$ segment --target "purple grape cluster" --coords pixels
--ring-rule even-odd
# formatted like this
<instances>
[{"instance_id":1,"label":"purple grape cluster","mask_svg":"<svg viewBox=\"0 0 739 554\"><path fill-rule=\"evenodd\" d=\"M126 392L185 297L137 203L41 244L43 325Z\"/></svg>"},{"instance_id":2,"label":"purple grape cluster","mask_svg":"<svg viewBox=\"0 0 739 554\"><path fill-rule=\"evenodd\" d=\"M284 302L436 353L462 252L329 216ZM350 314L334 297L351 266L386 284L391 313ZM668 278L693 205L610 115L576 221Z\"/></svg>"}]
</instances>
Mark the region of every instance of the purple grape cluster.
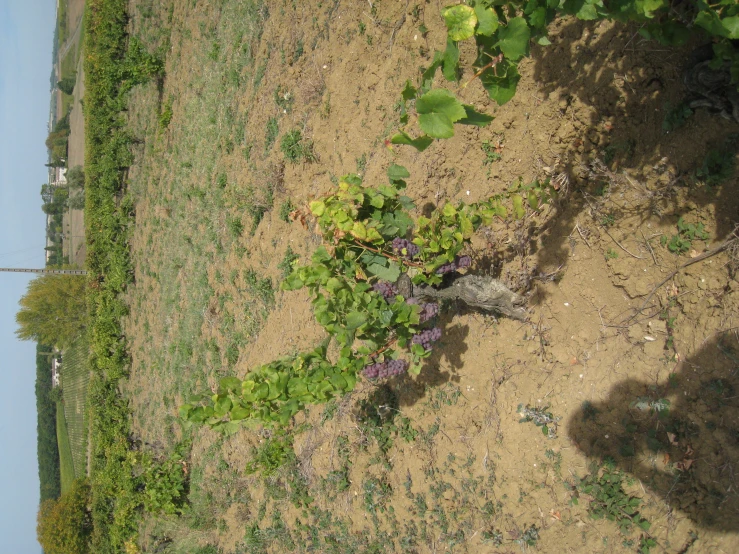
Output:
<instances>
[{"instance_id":1,"label":"purple grape cluster","mask_svg":"<svg viewBox=\"0 0 739 554\"><path fill-rule=\"evenodd\" d=\"M369 379L374 379L391 377L406 372L408 368L408 362L401 359L396 359L369 365L364 368L362 372L363 376Z\"/></svg>"},{"instance_id":2,"label":"purple grape cluster","mask_svg":"<svg viewBox=\"0 0 739 554\"><path fill-rule=\"evenodd\" d=\"M421 305L422 309L420 313L420 323L423 323L431 319L436 316L439 312L439 308L437 304L433 303L426 303Z\"/></svg>"},{"instance_id":3,"label":"purple grape cluster","mask_svg":"<svg viewBox=\"0 0 739 554\"><path fill-rule=\"evenodd\" d=\"M471 256L457 256L454 261L443 265L436 269L436 274L444 274L449 273L465 268L470 267L471 263Z\"/></svg>"},{"instance_id":4,"label":"purple grape cluster","mask_svg":"<svg viewBox=\"0 0 739 554\"><path fill-rule=\"evenodd\" d=\"M441 337L441 329L437 327L433 327L435 328L425 330L420 333L413 336L412 340L412 344L420 344L426 351L430 351L432 348L432 342L438 341Z\"/></svg>"},{"instance_id":5,"label":"purple grape cluster","mask_svg":"<svg viewBox=\"0 0 739 554\"><path fill-rule=\"evenodd\" d=\"M394 297L398 295L398 290L396 286L392 283L385 281L378 281L372 287L374 291L380 294L387 300L393 299Z\"/></svg>"},{"instance_id":6,"label":"purple grape cluster","mask_svg":"<svg viewBox=\"0 0 739 554\"><path fill-rule=\"evenodd\" d=\"M393 250L396 254L404 256L405 258L409 260L413 258L420 253L420 248L408 240L397 237L393 239L391 246Z\"/></svg>"}]
</instances>

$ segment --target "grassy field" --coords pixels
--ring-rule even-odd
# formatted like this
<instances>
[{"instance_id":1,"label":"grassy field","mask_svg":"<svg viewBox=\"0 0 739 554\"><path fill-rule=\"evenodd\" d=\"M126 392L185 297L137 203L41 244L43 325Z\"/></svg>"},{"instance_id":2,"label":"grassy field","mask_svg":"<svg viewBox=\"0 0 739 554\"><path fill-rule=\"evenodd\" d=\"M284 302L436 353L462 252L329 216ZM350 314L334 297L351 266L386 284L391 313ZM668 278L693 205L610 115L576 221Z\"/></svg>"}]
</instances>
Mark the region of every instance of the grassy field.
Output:
<instances>
[{"instance_id":1,"label":"grassy field","mask_svg":"<svg viewBox=\"0 0 739 554\"><path fill-rule=\"evenodd\" d=\"M59 451L61 482L61 491L64 493L69 490L76 476L72 450L70 443L69 433L62 402L57 402L57 439Z\"/></svg>"},{"instance_id":2,"label":"grassy field","mask_svg":"<svg viewBox=\"0 0 739 554\"><path fill-rule=\"evenodd\" d=\"M74 342L72 346L64 352L61 377L64 411L70 446L76 477L81 479L87 475L87 444L89 432L89 424L87 416L87 394L90 376L89 357L89 345L86 337L82 336Z\"/></svg>"},{"instance_id":3,"label":"grassy field","mask_svg":"<svg viewBox=\"0 0 739 554\"><path fill-rule=\"evenodd\" d=\"M57 6L56 34L58 42L59 48L63 47L68 37L71 30L68 27L68 0L59 0Z\"/></svg>"}]
</instances>

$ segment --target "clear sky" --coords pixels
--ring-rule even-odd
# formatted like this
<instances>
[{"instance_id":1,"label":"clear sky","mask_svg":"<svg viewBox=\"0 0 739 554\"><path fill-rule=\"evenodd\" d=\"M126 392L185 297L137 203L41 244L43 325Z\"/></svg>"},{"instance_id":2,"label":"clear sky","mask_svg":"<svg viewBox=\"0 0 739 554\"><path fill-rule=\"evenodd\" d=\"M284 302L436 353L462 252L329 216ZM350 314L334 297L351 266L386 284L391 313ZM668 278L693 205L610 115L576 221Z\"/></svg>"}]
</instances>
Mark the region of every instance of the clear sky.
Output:
<instances>
[{"instance_id":1,"label":"clear sky","mask_svg":"<svg viewBox=\"0 0 739 554\"><path fill-rule=\"evenodd\" d=\"M0 210L0 267L44 267L45 217L41 210L40 186L47 181L45 141L49 116L50 80L55 13L55 0L0 0ZM15 336L15 315L20 297L26 290L28 276L0 272L0 435L0 554L34 554L42 552L36 540L36 517L39 500L39 489L36 450L35 364L35 343L18 341Z\"/></svg>"}]
</instances>

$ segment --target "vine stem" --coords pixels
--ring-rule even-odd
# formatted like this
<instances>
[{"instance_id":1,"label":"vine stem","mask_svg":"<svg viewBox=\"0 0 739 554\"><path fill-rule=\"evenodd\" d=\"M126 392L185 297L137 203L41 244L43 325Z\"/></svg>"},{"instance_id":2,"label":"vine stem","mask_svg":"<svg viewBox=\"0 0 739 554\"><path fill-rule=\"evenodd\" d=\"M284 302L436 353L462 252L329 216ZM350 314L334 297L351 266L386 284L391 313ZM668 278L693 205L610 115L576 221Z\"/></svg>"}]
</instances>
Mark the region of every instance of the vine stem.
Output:
<instances>
[{"instance_id":1,"label":"vine stem","mask_svg":"<svg viewBox=\"0 0 739 554\"><path fill-rule=\"evenodd\" d=\"M405 265L412 266L417 268L421 268L425 267L421 264L407 260L400 259L399 257L389 254L379 249L364 244L360 242L354 237L353 241L357 246L376 253Z\"/></svg>"}]
</instances>

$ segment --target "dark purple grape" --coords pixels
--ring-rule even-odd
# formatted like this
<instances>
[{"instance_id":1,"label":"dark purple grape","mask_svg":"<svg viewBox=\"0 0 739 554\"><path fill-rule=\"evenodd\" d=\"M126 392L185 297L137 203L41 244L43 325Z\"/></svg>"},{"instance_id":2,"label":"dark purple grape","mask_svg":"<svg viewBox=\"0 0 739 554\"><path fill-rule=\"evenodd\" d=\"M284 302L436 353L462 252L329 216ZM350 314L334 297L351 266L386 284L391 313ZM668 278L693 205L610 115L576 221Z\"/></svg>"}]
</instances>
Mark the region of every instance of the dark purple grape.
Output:
<instances>
[{"instance_id":1,"label":"dark purple grape","mask_svg":"<svg viewBox=\"0 0 739 554\"><path fill-rule=\"evenodd\" d=\"M425 330L413 336L411 340L412 344L417 344L421 345L424 349L428 351L432 349L432 343L439 340L441 337L441 329L437 327Z\"/></svg>"},{"instance_id":2,"label":"dark purple grape","mask_svg":"<svg viewBox=\"0 0 739 554\"><path fill-rule=\"evenodd\" d=\"M470 256L457 256L454 261L443 265L436 269L436 274L444 274L454 272L460 269L467 268L471 266L471 261L472 261Z\"/></svg>"},{"instance_id":3,"label":"dark purple grape","mask_svg":"<svg viewBox=\"0 0 739 554\"><path fill-rule=\"evenodd\" d=\"M363 369L362 373L366 378L371 379L375 379L384 377L386 372L386 364L383 362L379 363L375 363L367 366Z\"/></svg>"},{"instance_id":4,"label":"dark purple grape","mask_svg":"<svg viewBox=\"0 0 739 554\"><path fill-rule=\"evenodd\" d=\"M436 269L436 274L443 274L450 273L456 271L457 267L455 263L451 261L451 263L444 264Z\"/></svg>"},{"instance_id":5,"label":"dark purple grape","mask_svg":"<svg viewBox=\"0 0 739 554\"><path fill-rule=\"evenodd\" d=\"M404 257L409 260L413 258L420 253L420 248L408 240L397 237L392 240L391 247L395 253Z\"/></svg>"},{"instance_id":6,"label":"dark purple grape","mask_svg":"<svg viewBox=\"0 0 739 554\"><path fill-rule=\"evenodd\" d=\"M422 309L420 315L420 323L423 323L431 319L436 316L439 312L439 308L437 304L433 303L427 303L422 305Z\"/></svg>"},{"instance_id":7,"label":"dark purple grape","mask_svg":"<svg viewBox=\"0 0 739 554\"><path fill-rule=\"evenodd\" d=\"M387 300L393 299L398 293L397 287L392 283L384 281L378 281L372 286L373 290L377 292L383 296Z\"/></svg>"},{"instance_id":8,"label":"dark purple grape","mask_svg":"<svg viewBox=\"0 0 739 554\"><path fill-rule=\"evenodd\" d=\"M387 371L389 376L393 376L401 374L407 371L408 367L408 362L404 360L400 359L392 360L387 362Z\"/></svg>"},{"instance_id":9,"label":"dark purple grape","mask_svg":"<svg viewBox=\"0 0 739 554\"><path fill-rule=\"evenodd\" d=\"M472 261L470 256L460 256L462 257L456 257L455 262L458 268L466 268L471 266L471 261Z\"/></svg>"}]
</instances>

